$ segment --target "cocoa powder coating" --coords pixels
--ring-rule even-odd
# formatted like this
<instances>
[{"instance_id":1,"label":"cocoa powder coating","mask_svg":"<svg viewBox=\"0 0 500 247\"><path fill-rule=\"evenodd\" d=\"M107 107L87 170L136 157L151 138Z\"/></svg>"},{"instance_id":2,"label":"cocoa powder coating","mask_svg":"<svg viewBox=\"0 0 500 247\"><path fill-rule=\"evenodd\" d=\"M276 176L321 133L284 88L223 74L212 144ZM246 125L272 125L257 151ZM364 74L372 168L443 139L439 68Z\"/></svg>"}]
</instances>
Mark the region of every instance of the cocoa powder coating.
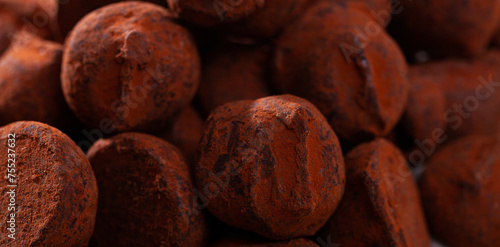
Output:
<instances>
[{"instance_id":1,"label":"cocoa powder coating","mask_svg":"<svg viewBox=\"0 0 500 247\"><path fill-rule=\"evenodd\" d=\"M269 75L268 67L270 60L271 50L269 46L254 46L232 45L225 44L218 47L207 56L206 64L203 69L202 78L198 94L202 105L207 114L219 106L232 102L242 100L252 100L264 97L270 96L271 93L268 87Z\"/></svg>"},{"instance_id":2,"label":"cocoa powder coating","mask_svg":"<svg viewBox=\"0 0 500 247\"><path fill-rule=\"evenodd\" d=\"M196 196L188 166L178 149L163 140L149 135L137 133L123 133L108 139L101 139L94 144L88 152L88 156L96 175L100 196L93 241L96 246L184 246L189 247L204 246L208 233L204 212L199 210L196 203Z\"/></svg>"},{"instance_id":3,"label":"cocoa powder coating","mask_svg":"<svg viewBox=\"0 0 500 247\"><path fill-rule=\"evenodd\" d=\"M0 221L0 227L4 230L0 231L0 246L24 246L87 246L93 231L97 207L98 191L93 171L85 155L71 139L55 128L38 122L20 121L0 128L0 161L3 168L7 169L8 156L10 148L15 151L15 167L17 176L15 201L16 205L16 230L15 241L7 237L7 220ZM4 195L0 199L1 205L5 205L5 211L10 203L6 192L12 189L11 184L7 179L0 179L0 187ZM8 139L12 139L8 134L15 134L15 147L8 147ZM7 215L3 214L5 220Z\"/></svg>"},{"instance_id":4,"label":"cocoa powder coating","mask_svg":"<svg viewBox=\"0 0 500 247\"><path fill-rule=\"evenodd\" d=\"M322 239L331 239L342 246L430 246L430 240L416 183L400 150L388 141L383 139L376 139L371 142L361 144L348 153L345 160L346 166L346 177L347 181L344 195L338 208L319 234Z\"/></svg>"},{"instance_id":5,"label":"cocoa powder coating","mask_svg":"<svg viewBox=\"0 0 500 247\"><path fill-rule=\"evenodd\" d=\"M422 200L431 231L437 238L450 246L462 247L469 246L497 246L500 241L500 184L498 180L500 173L500 139L495 136L487 136L471 135L457 140L446 146L432 157L420 181L420 187L422 195Z\"/></svg>"},{"instance_id":6,"label":"cocoa powder coating","mask_svg":"<svg viewBox=\"0 0 500 247\"><path fill-rule=\"evenodd\" d=\"M112 121L111 128L118 132L137 130L149 132L164 128L171 118L190 102L198 87L200 72L200 63L195 44L190 33L172 20L168 11L160 6L143 2L124 2L105 6L85 16L75 27L67 39L63 59L61 79L66 100L79 119L90 127L98 128L103 119Z\"/></svg>"},{"instance_id":7,"label":"cocoa powder coating","mask_svg":"<svg viewBox=\"0 0 500 247\"><path fill-rule=\"evenodd\" d=\"M319 111L310 103L303 99L289 95L262 98L254 101L240 101L226 104L216 109L208 118L199 150L199 158L195 166L195 175L197 188L207 199L206 205L210 212L224 222L232 226L257 233L272 239L286 239L296 237L313 235L326 221L338 205L344 189L344 163L337 137Z\"/></svg>"},{"instance_id":8,"label":"cocoa powder coating","mask_svg":"<svg viewBox=\"0 0 500 247\"><path fill-rule=\"evenodd\" d=\"M320 1L307 10L299 20L287 28L278 41L274 61L274 84L279 91L294 94L309 100L319 108L329 121L333 129L343 138L354 143L374 137L387 135L397 123L405 107L407 100L407 66L404 57L396 44L369 14L369 10L362 4L350 2L341 4L329 1ZM379 30L369 36L361 36L357 30L366 30L368 24Z\"/></svg>"},{"instance_id":9,"label":"cocoa powder coating","mask_svg":"<svg viewBox=\"0 0 500 247\"><path fill-rule=\"evenodd\" d=\"M60 79L60 70L63 47L59 44L42 40L35 36L27 34L19 34L16 38L10 48L0 58L0 126L17 121L26 120L33 120L49 124L60 128L67 127L73 118L70 110L67 106L61 88Z\"/></svg>"}]
</instances>

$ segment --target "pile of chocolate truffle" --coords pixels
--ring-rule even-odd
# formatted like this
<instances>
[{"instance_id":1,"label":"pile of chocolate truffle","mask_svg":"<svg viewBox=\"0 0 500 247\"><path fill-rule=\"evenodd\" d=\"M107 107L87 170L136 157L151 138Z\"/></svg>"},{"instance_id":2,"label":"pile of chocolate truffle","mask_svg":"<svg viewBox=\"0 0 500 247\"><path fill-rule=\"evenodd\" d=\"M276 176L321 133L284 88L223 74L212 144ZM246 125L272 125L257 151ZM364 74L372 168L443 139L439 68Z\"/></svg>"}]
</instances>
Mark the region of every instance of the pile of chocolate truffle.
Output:
<instances>
[{"instance_id":1,"label":"pile of chocolate truffle","mask_svg":"<svg viewBox=\"0 0 500 247\"><path fill-rule=\"evenodd\" d=\"M500 0L459 1L451 0L165 0L134 1L100 0L0 0L0 189L0 246L163 246L200 247L205 246L348 247L500 246L500 89Z\"/></svg>"}]
</instances>

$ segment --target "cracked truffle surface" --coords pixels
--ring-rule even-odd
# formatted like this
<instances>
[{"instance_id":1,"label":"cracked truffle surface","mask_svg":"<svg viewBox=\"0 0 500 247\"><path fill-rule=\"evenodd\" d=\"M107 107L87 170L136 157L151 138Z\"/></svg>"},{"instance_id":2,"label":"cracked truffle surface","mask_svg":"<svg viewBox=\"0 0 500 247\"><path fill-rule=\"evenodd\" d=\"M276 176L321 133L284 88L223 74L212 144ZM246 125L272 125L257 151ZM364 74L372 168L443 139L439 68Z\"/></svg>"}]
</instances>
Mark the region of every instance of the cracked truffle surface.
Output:
<instances>
[{"instance_id":1,"label":"cracked truffle surface","mask_svg":"<svg viewBox=\"0 0 500 247\"><path fill-rule=\"evenodd\" d=\"M344 190L344 162L337 138L326 120L312 104L303 99L289 95L262 98L254 101L240 101L226 104L213 111L206 123L203 137L200 144L198 161L195 165L195 175L197 188L207 199L207 206L210 212L229 225L257 233L272 239L284 239L303 236L310 236L315 234L337 207Z\"/></svg>"},{"instance_id":2,"label":"cracked truffle surface","mask_svg":"<svg viewBox=\"0 0 500 247\"><path fill-rule=\"evenodd\" d=\"M103 119L111 120L113 132L136 131L150 132L164 128L175 114L188 105L197 90L200 73L200 63L196 47L190 33L184 28L174 22L168 10L153 4L142 2L124 2L105 6L88 14L77 24L67 39L64 53L61 78L66 101L81 121L91 127L97 128Z\"/></svg>"},{"instance_id":3,"label":"cracked truffle surface","mask_svg":"<svg viewBox=\"0 0 500 247\"><path fill-rule=\"evenodd\" d=\"M385 136L393 129L402 114L407 102L407 64L397 45L377 22L373 20L365 6L350 2L343 4L327 1L321 1L306 11L299 20L287 28L278 41L273 64L274 68L274 84L279 92L292 94L302 97L316 105L326 117L337 134L346 140L355 143L378 136ZM365 24L371 24L378 32L371 34L361 34L356 30L365 30Z\"/></svg>"}]
</instances>

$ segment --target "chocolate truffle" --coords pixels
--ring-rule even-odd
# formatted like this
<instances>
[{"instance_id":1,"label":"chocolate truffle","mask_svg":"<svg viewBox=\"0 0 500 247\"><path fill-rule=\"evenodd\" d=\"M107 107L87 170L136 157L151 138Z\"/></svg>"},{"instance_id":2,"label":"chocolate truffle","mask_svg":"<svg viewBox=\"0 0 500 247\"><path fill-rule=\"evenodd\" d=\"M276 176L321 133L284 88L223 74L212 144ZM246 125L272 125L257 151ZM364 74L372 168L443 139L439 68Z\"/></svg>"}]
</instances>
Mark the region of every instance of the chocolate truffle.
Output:
<instances>
[{"instance_id":1,"label":"chocolate truffle","mask_svg":"<svg viewBox=\"0 0 500 247\"><path fill-rule=\"evenodd\" d=\"M254 101L240 101L226 104L214 110L207 120L202 140L200 144L198 161L195 165L195 175L197 188L206 197L208 210L225 223L238 228L254 232L272 239L284 239L313 235L326 221L338 205L344 190L344 165L341 150L336 136L326 120L312 104L303 99L289 95L262 98Z\"/></svg>"},{"instance_id":2,"label":"chocolate truffle","mask_svg":"<svg viewBox=\"0 0 500 247\"><path fill-rule=\"evenodd\" d=\"M167 130L158 136L166 140L180 149L189 163L193 162L196 154L199 142L202 136L203 130L203 124L204 122L199 113L198 113L193 107L189 106L182 110L171 125L167 127Z\"/></svg>"},{"instance_id":3,"label":"chocolate truffle","mask_svg":"<svg viewBox=\"0 0 500 247\"><path fill-rule=\"evenodd\" d=\"M400 150L389 142L383 139L376 139L371 142L361 144L348 153L345 160L346 168L346 182L345 193L340 204L330 220L326 224L324 228L320 231L319 236L324 239L331 238L342 246L430 246L430 240L416 183Z\"/></svg>"},{"instance_id":4,"label":"chocolate truffle","mask_svg":"<svg viewBox=\"0 0 500 247\"><path fill-rule=\"evenodd\" d=\"M427 138L436 139L431 132L446 130L446 138L454 138L470 134L488 134L495 132L500 121L500 94L497 90L500 86L500 50L492 50L473 60L466 60L452 59L413 66L410 70L410 79L413 89L421 84L425 91L419 93L411 92L410 102L418 104L409 104L404 121L407 131L411 136L420 140ZM442 99L438 99L437 91L441 92ZM444 105L439 102L444 100Z\"/></svg>"},{"instance_id":5,"label":"chocolate truffle","mask_svg":"<svg viewBox=\"0 0 500 247\"><path fill-rule=\"evenodd\" d=\"M137 130L150 132L164 128L172 117L188 104L193 97L198 87L200 72L200 62L192 36L187 30L174 22L166 9L153 4L141 2L123 2L105 6L85 16L75 27L67 39L63 59L61 78L66 100L79 119L90 127L97 128L103 120L112 122L111 127L117 132Z\"/></svg>"},{"instance_id":6,"label":"chocolate truffle","mask_svg":"<svg viewBox=\"0 0 500 247\"><path fill-rule=\"evenodd\" d=\"M96 182L93 171L85 155L71 139L55 128L38 122L22 122L13 123L0 128L0 160L5 172L0 181L0 188L3 194L0 199L1 205L5 206L1 223L0 246L87 246L94 227L97 205L98 194ZM13 232L6 228L14 228L15 240L7 236Z\"/></svg>"},{"instance_id":7,"label":"chocolate truffle","mask_svg":"<svg viewBox=\"0 0 500 247\"><path fill-rule=\"evenodd\" d=\"M497 246L500 241L500 184L498 180L500 173L500 139L495 136L481 136L471 135L455 141L446 146L432 157L422 177L420 184L422 199L431 232L440 240L450 246L462 247L469 246Z\"/></svg>"},{"instance_id":8,"label":"chocolate truffle","mask_svg":"<svg viewBox=\"0 0 500 247\"><path fill-rule=\"evenodd\" d=\"M96 246L184 246L188 247L204 246L208 231L204 214L197 209L195 192L188 166L181 154L174 146L158 138L149 135L137 133L123 133L108 139L99 139L88 152L88 156L96 175L100 196L93 239Z\"/></svg>"},{"instance_id":9,"label":"chocolate truffle","mask_svg":"<svg viewBox=\"0 0 500 247\"><path fill-rule=\"evenodd\" d=\"M227 103L242 100L251 100L260 98L270 96L270 91L268 87L269 72L268 68L270 56L270 47L266 46L221 45L210 53L204 66L200 85L199 96L201 104L207 114L217 107Z\"/></svg>"},{"instance_id":10,"label":"chocolate truffle","mask_svg":"<svg viewBox=\"0 0 500 247\"><path fill-rule=\"evenodd\" d=\"M60 70L62 54L62 45L48 41L43 41L35 36L24 33L17 36L14 42L0 59L0 126L13 122L23 120L30 120L39 121L57 127L66 127L74 118L64 99L60 82Z\"/></svg>"},{"instance_id":11,"label":"chocolate truffle","mask_svg":"<svg viewBox=\"0 0 500 247\"><path fill-rule=\"evenodd\" d=\"M329 1L320 1L306 11L299 20L287 28L278 41L274 61L274 83L278 91L294 94L309 100L319 108L329 121L333 129L343 138L354 143L378 136L385 136L393 129L403 112L407 99L407 64L397 45L372 17L366 7L357 3L350 2L342 4Z\"/></svg>"},{"instance_id":12,"label":"chocolate truffle","mask_svg":"<svg viewBox=\"0 0 500 247\"><path fill-rule=\"evenodd\" d=\"M402 0L401 3L402 10L400 14L394 16L394 32L396 38L405 50L414 52L422 50L429 51L432 57L453 56L464 56L471 57L476 56L484 52L493 36L498 30L500 19L500 0L494 0L464 1L448 0L420 1L408 0Z\"/></svg>"},{"instance_id":13,"label":"chocolate truffle","mask_svg":"<svg viewBox=\"0 0 500 247\"><path fill-rule=\"evenodd\" d=\"M21 1L17 0L2 0L0 3L0 26L2 27L0 30L0 54L6 50L10 44L16 32L27 32L45 39L51 39L58 38L58 30L56 21L57 9L57 1L53 0L25 0Z\"/></svg>"}]
</instances>

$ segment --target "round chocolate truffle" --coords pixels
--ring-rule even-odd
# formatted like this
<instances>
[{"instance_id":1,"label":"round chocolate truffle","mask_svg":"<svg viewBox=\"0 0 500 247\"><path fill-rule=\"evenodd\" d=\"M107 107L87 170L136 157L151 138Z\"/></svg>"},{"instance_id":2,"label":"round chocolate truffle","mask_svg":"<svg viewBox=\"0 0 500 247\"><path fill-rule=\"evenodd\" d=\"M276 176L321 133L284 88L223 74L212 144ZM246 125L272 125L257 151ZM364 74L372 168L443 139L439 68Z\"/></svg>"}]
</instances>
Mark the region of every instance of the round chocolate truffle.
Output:
<instances>
[{"instance_id":1,"label":"round chocolate truffle","mask_svg":"<svg viewBox=\"0 0 500 247\"><path fill-rule=\"evenodd\" d=\"M324 239L330 238L342 246L430 246L430 240L416 183L401 151L387 140L377 139L372 142L361 144L348 153L345 160L347 181L344 195L340 204L330 220L320 232L320 237Z\"/></svg>"},{"instance_id":2,"label":"round chocolate truffle","mask_svg":"<svg viewBox=\"0 0 500 247\"><path fill-rule=\"evenodd\" d=\"M343 138L354 143L378 136L385 136L393 129L403 112L407 99L407 64L397 45L377 22L372 18L364 5L355 2L339 3L328 1L320 1L306 11L299 20L287 28L278 41L274 61L274 82L278 91L300 96L314 103L328 119L333 129Z\"/></svg>"},{"instance_id":3,"label":"round chocolate truffle","mask_svg":"<svg viewBox=\"0 0 500 247\"><path fill-rule=\"evenodd\" d=\"M253 100L271 95L268 85L269 73L268 68L270 56L270 47L266 46L220 45L209 54L205 65L203 69L202 77L200 85L199 96L202 106L207 114L219 106L232 102L242 100Z\"/></svg>"},{"instance_id":4,"label":"round chocolate truffle","mask_svg":"<svg viewBox=\"0 0 500 247\"><path fill-rule=\"evenodd\" d=\"M98 128L100 121L111 120L114 132L137 130L150 132L164 128L175 114L188 105L197 90L200 74L200 63L196 47L190 33L172 20L168 10L153 4L142 2L123 2L106 6L90 13L79 22L68 37L64 51L61 78L66 101L81 121L94 128Z\"/></svg>"},{"instance_id":5,"label":"round chocolate truffle","mask_svg":"<svg viewBox=\"0 0 500 247\"><path fill-rule=\"evenodd\" d=\"M500 241L500 183L497 179L500 175L500 139L495 136L483 136L471 135L452 142L436 153L431 159L422 177L420 184L422 200L431 231L436 237L447 245L460 247L465 246L497 246Z\"/></svg>"},{"instance_id":6,"label":"round chocolate truffle","mask_svg":"<svg viewBox=\"0 0 500 247\"><path fill-rule=\"evenodd\" d=\"M60 82L60 72L62 53L63 47L59 44L48 41L44 41L35 36L26 34L16 35L16 38L8 50L0 58L0 126L17 121L26 120L32 120L41 122L58 127L66 127L74 118L64 99Z\"/></svg>"},{"instance_id":7,"label":"round chocolate truffle","mask_svg":"<svg viewBox=\"0 0 500 247\"><path fill-rule=\"evenodd\" d=\"M435 57L450 56L462 56L473 57L479 55L486 50L493 36L498 30L500 22L500 0L457 1L452 0L417 1L411 0L402 0L401 3L402 10L400 14L394 15L393 26L395 37L406 51L412 52L417 52L423 50L430 52L431 56Z\"/></svg>"},{"instance_id":8,"label":"round chocolate truffle","mask_svg":"<svg viewBox=\"0 0 500 247\"><path fill-rule=\"evenodd\" d=\"M232 226L257 233L263 236L274 239L284 239L313 235L326 221L338 205L344 190L344 163L338 139L326 120L312 104L303 99L289 95L262 98L254 101L240 101L226 104L213 111L205 124L205 129L199 149L199 158L195 166L196 187L206 197L208 210L224 222Z\"/></svg>"},{"instance_id":9,"label":"round chocolate truffle","mask_svg":"<svg viewBox=\"0 0 500 247\"><path fill-rule=\"evenodd\" d=\"M94 226L97 207L98 191L93 171L85 155L71 139L55 128L38 122L22 122L13 123L0 128L0 158L2 166L5 170L5 179L0 179L0 189L3 195L0 199L1 205L5 206L0 224L2 231L0 239L0 246L88 246ZM14 239L9 237L10 233Z\"/></svg>"},{"instance_id":10,"label":"round chocolate truffle","mask_svg":"<svg viewBox=\"0 0 500 247\"><path fill-rule=\"evenodd\" d=\"M192 184L191 175L187 164L177 148L158 138L149 135L136 133L123 133L108 139L101 139L94 144L88 152L88 156L96 175L100 195L93 241L96 246L184 246L189 247L204 246L208 233L205 214L196 203L196 190Z\"/></svg>"}]
</instances>

